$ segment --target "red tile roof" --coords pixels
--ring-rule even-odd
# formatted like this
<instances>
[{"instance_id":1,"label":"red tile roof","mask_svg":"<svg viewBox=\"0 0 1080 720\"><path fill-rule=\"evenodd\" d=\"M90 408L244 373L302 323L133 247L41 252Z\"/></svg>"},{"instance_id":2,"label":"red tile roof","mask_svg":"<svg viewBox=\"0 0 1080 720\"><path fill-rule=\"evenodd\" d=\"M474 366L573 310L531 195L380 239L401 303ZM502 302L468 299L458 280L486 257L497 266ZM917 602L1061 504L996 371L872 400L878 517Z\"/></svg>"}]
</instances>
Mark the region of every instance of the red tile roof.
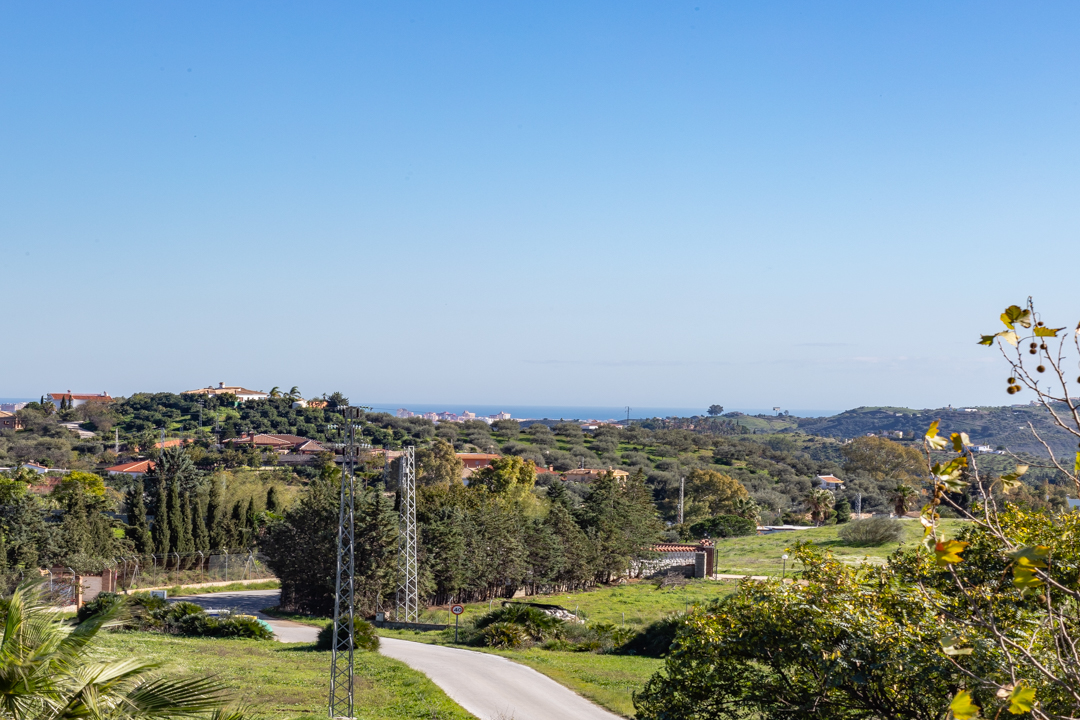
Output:
<instances>
[{"instance_id":1,"label":"red tile roof","mask_svg":"<svg viewBox=\"0 0 1080 720\"><path fill-rule=\"evenodd\" d=\"M154 469L155 463L149 460L143 460L119 464L106 469L106 473L146 473Z\"/></svg>"},{"instance_id":2,"label":"red tile roof","mask_svg":"<svg viewBox=\"0 0 1080 720\"><path fill-rule=\"evenodd\" d=\"M457 457L463 460L491 460L498 459L502 456L496 454L484 453L455 453Z\"/></svg>"},{"instance_id":3,"label":"red tile roof","mask_svg":"<svg viewBox=\"0 0 1080 720\"><path fill-rule=\"evenodd\" d=\"M50 393L49 397L54 400L60 400L64 399L73 400L96 401L110 402L114 399L106 393L96 394L87 394L71 393L70 391L61 393Z\"/></svg>"}]
</instances>

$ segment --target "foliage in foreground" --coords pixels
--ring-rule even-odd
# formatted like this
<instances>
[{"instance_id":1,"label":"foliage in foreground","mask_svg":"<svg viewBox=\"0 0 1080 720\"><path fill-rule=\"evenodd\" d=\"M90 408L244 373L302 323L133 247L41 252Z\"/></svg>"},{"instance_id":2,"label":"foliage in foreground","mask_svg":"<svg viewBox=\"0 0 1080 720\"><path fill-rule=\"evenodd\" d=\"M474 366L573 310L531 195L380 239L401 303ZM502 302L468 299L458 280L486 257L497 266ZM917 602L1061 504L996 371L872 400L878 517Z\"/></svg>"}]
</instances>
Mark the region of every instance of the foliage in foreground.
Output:
<instances>
[{"instance_id":1,"label":"foliage in foreground","mask_svg":"<svg viewBox=\"0 0 1080 720\"><path fill-rule=\"evenodd\" d=\"M222 712L221 708L227 697L224 686L214 679L201 677L171 677L160 674L158 664L131 657L120 659L102 659L97 640L100 630L115 621L120 610L118 605L74 625L45 605L40 586L23 583L5 603L0 651L0 715L21 720L49 720L61 718L99 720L187 717L240 718L239 714Z\"/></svg>"}]
</instances>

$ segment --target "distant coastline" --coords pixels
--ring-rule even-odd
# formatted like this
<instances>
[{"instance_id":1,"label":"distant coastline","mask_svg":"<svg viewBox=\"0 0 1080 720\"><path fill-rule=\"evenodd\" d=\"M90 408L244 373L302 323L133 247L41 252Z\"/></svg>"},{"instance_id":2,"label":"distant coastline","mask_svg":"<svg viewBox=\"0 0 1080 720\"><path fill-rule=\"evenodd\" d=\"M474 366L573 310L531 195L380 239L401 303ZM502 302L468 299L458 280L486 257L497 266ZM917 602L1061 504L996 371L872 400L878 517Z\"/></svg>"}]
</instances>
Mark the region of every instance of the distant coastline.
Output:
<instances>
[{"instance_id":1,"label":"distant coastline","mask_svg":"<svg viewBox=\"0 0 1080 720\"><path fill-rule=\"evenodd\" d=\"M514 419L585 420L626 420L626 408L607 406L547 406L429 403L381 403L372 405L374 411L395 414L399 408L416 413L447 412L460 413L468 411L480 416L488 416L503 412L510 413ZM630 407L630 419L645 419L657 417L689 417L706 414L706 406L699 408L673 407ZM805 417L827 417L843 412L838 410L793 410L787 410L792 416ZM725 408L725 412L739 412L749 415L765 414L775 415L772 409L736 408Z\"/></svg>"}]
</instances>

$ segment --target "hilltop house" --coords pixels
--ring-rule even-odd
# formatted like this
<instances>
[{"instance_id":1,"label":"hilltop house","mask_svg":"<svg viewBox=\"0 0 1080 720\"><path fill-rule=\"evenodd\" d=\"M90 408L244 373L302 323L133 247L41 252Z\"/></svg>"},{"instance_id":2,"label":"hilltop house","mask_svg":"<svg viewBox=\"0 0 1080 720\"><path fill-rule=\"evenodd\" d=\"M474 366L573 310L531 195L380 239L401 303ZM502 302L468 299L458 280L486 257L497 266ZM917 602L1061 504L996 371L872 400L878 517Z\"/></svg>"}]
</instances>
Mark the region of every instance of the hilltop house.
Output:
<instances>
[{"instance_id":1,"label":"hilltop house","mask_svg":"<svg viewBox=\"0 0 1080 720\"><path fill-rule=\"evenodd\" d=\"M141 477L154 469L155 465L153 461L147 460L143 460L119 464L105 469L109 475L114 475L123 474L135 478Z\"/></svg>"},{"instance_id":2,"label":"hilltop house","mask_svg":"<svg viewBox=\"0 0 1080 720\"><path fill-rule=\"evenodd\" d=\"M187 395L219 395L232 394L241 402L253 400L265 399L269 397L268 393L246 389L240 386L225 386L223 382L219 382L219 386L215 388L211 386L181 393Z\"/></svg>"},{"instance_id":3,"label":"hilltop house","mask_svg":"<svg viewBox=\"0 0 1080 720\"><path fill-rule=\"evenodd\" d=\"M114 399L105 392L98 395L90 394L76 394L69 391L61 393L50 393L49 399L57 409L60 409L62 403L66 401L66 405L72 408L81 406L89 402L111 403Z\"/></svg>"},{"instance_id":4,"label":"hilltop house","mask_svg":"<svg viewBox=\"0 0 1080 720\"><path fill-rule=\"evenodd\" d=\"M6 429L15 430L21 429L21 424L18 417L15 413L0 411L0 430Z\"/></svg>"},{"instance_id":5,"label":"hilltop house","mask_svg":"<svg viewBox=\"0 0 1080 720\"><path fill-rule=\"evenodd\" d=\"M313 455L328 451L326 447L316 441L304 437L288 434L245 434L239 437L228 439L223 442L236 446L243 445L251 445L260 449L270 449L281 454Z\"/></svg>"},{"instance_id":6,"label":"hilltop house","mask_svg":"<svg viewBox=\"0 0 1080 720\"><path fill-rule=\"evenodd\" d=\"M833 491L845 488L843 482L838 478L832 475L820 475L816 477L818 483L817 488Z\"/></svg>"}]
</instances>

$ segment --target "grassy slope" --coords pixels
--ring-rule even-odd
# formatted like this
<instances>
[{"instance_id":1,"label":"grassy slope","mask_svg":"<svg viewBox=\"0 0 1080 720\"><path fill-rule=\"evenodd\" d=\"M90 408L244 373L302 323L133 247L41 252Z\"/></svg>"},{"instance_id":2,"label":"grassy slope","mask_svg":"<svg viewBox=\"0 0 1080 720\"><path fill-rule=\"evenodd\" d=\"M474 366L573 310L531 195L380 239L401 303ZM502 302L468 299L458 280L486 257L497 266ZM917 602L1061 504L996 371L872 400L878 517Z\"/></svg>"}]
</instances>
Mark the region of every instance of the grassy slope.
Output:
<instances>
[{"instance_id":1,"label":"grassy slope","mask_svg":"<svg viewBox=\"0 0 1080 720\"><path fill-rule=\"evenodd\" d=\"M103 636L102 646L110 655L147 657L161 662L168 673L214 674L236 689L238 702L249 705L264 720L299 718L314 720L325 718L330 653L312 651L311 647L247 640L184 638L146 633L118 633ZM356 657L356 715L367 720L463 720L473 717L455 704L426 677L399 662L374 653L358 653Z\"/></svg>"}]
</instances>

